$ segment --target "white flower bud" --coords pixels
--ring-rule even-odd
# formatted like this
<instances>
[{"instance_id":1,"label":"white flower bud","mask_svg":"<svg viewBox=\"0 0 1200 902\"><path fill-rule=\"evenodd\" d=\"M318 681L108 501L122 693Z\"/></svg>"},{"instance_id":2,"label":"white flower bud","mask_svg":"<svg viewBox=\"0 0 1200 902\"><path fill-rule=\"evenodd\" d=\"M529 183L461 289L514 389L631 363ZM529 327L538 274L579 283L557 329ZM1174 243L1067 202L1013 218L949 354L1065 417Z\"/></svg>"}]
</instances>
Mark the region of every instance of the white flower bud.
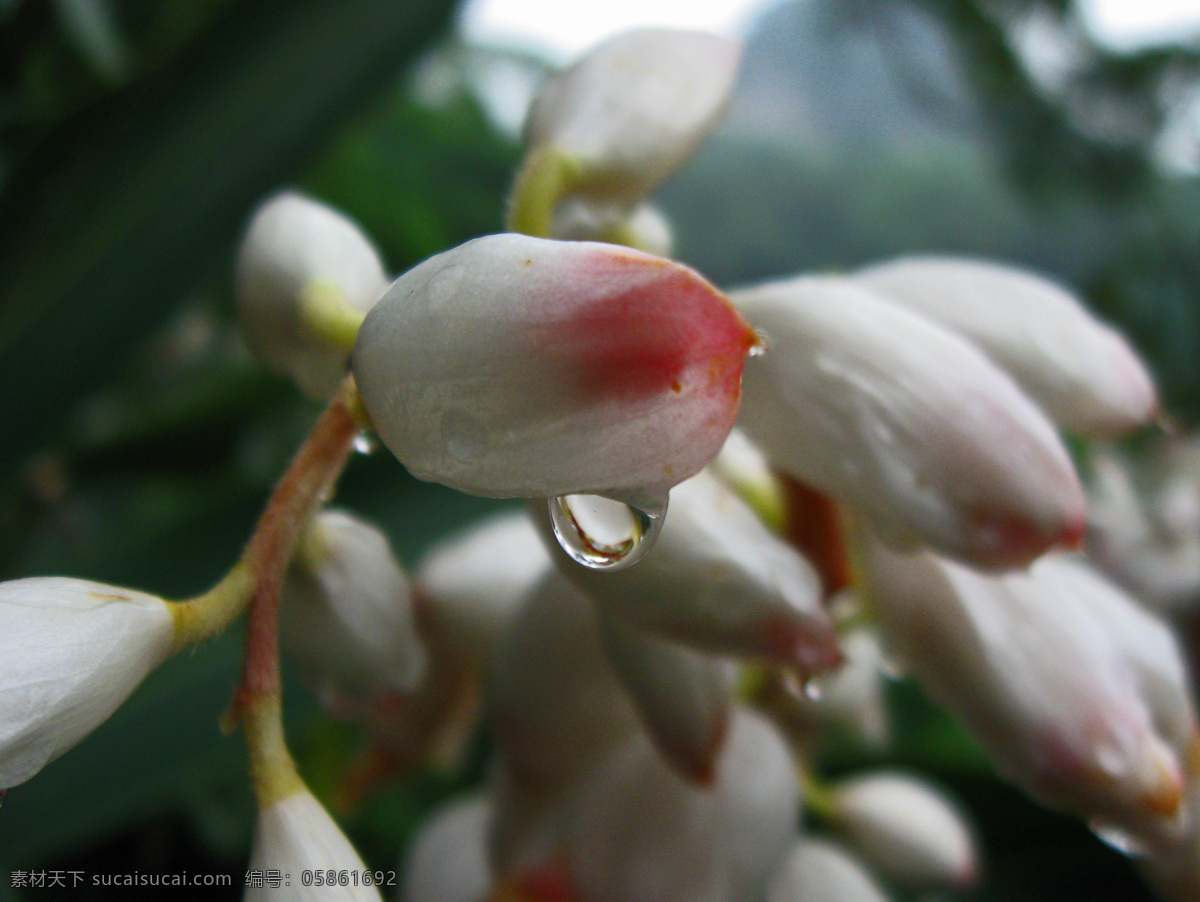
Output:
<instances>
[{"instance_id":1,"label":"white flower bud","mask_svg":"<svg viewBox=\"0 0 1200 902\"><path fill-rule=\"evenodd\" d=\"M890 738L890 727L884 687L884 657L876 633L870 629L855 628L840 636L839 643L844 659L843 665L819 681L820 691L816 698L797 698L804 714L823 726L834 725L849 732L867 745L878 748L886 745Z\"/></svg>"},{"instance_id":2,"label":"white flower bud","mask_svg":"<svg viewBox=\"0 0 1200 902\"><path fill-rule=\"evenodd\" d=\"M1187 614L1200 602L1200 462L1193 442L1173 443L1137 466L1110 448L1094 449L1089 460L1092 479L1089 488L1089 555L1100 568L1148 606L1169 615Z\"/></svg>"},{"instance_id":3,"label":"white flower bud","mask_svg":"<svg viewBox=\"0 0 1200 902\"><path fill-rule=\"evenodd\" d=\"M736 416L743 359L756 340L748 325L720 293L687 267L625 248L584 242L560 242L508 234L480 238L430 259L399 278L367 316L358 335L353 366L364 403L382 440L418 478L437 481L469 493L492 496L547 497L575 493L622 495L663 491L696 472L718 451Z\"/></svg>"},{"instance_id":4,"label":"white flower bud","mask_svg":"<svg viewBox=\"0 0 1200 902\"><path fill-rule=\"evenodd\" d=\"M750 509L712 475L703 472L672 489L670 511L652 553L634 567L614 573L599 572L572 565L552 539L547 539L568 577L604 609L646 629L718 653L756 656L812 673L828 670L840 660L832 624L821 605L817 575L799 554L767 530ZM544 537L550 533L547 519L538 511Z\"/></svg>"},{"instance_id":5,"label":"white flower bud","mask_svg":"<svg viewBox=\"0 0 1200 902\"><path fill-rule=\"evenodd\" d=\"M853 276L857 282L968 337L1011 374L1062 429L1093 437L1114 437L1147 422L1157 411L1157 398L1152 378L1123 336L1094 318L1073 295L1058 284L1026 271L986 261L951 257L910 257L868 267Z\"/></svg>"},{"instance_id":6,"label":"white flower bud","mask_svg":"<svg viewBox=\"0 0 1200 902\"><path fill-rule=\"evenodd\" d=\"M707 784L713 780L715 762L728 728L732 699L733 670L728 663L645 633L618 616L598 611L599 630L608 660L638 711L643 724L660 751L679 773L696 783Z\"/></svg>"},{"instance_id":7,"label":"white flower bud","mask_svg":"<svg viewBox=\"0 0 1200 902\"><path fill-rule=\"evenodd\" d=\"M408 581L392 553L386 536L377 528L341 511L325 509L312 520L305 535L300 557L287 574L280 617L281 645L324 700L366 705L385 692L413 690L422 675L426 656L415 629Z\"/></svg>"},{"instance_id":8,"label":"white flower bud","mask_svg":"<svg viewBox=\"0 0 1200 902\"><path fill-rule=\"evenodd\" d=\"M400 902L485 902L492 885L492 874L487 855L486 836L491 814L491 801L483 795L472 795L452 802L438 809L422 827L412 844L406 857Z\"/></svg>"},{"instance_id":9,"label":"white flower bud","mask_svg":"<svg viewBox=\"0 0 1200 902\"><path fill-rule=\"evenodd\" d=\"M525 124L524 141L530 152L547 147L566 159L572 169L571 192L632 207L684 162L715 127L730 97L741 54L741 44L715 35L684 31L648 29L627 32L604 42L571 67L549 78L534 100Z\"/></svg>"},{"instance_id":10,"label":"white flower bud","mask_svg":"<svg viewBox=\"0 0 1200 902\"><path fill-rule=\"evenodd\" d=\"M835 844L824 840L805 837L798 840L772 876L767 891L766 902L890 902L890 899L860 863Z\"/></svg>"},{"instance_id":11,"label":"white flower bud","mask_svg":"<svg viewBox=\"0 0 1200 902\"><path fill-rule=\"evenodd\" d=\"M589 600L558 571L551 569L535 588L520 611L493 670L487 708L493 736L514 779L522 786L555 792L577 779L580 771L615 744L642 730L636 712L611 669L598 634L596 615Z\"/></svg>"},{"instance_id":12,"label":"white flower bud","mask_svg":"<svg viewBox=\"0 0 1200 902\"><path fill-rule=\"evenodd\" d=\"M294 192L284 192L265 202L256 211L243 238L236 266L236 292L241 329L253 353L272 371L291 377L305 393L317 399L327 399L342 381L348 365L348 347L313 328L310 313L357 321L375 302L388 283L378 252L356 224L326 205Z\"/></svg>"},{"instance_id":13,"label":"white flower bud","mask_svg":"<svg viewBox=\"0 0 1200 902\"><path fill-rule=\"evenodd\" d=\"M354 902L381 902L380 892L374 887L353 881L347 886L325 884L305 886L300 878L303 871L331 871L362 874L366 867L341 830L308 789L302 789L270 804L259 811L249 869L253 871L278 871L292 878L282 887L251 886L244 895L244 902L324 902L328 900L350 900Z\"/></svg>"},{"instance_id":14,"label":"white flower bud","mask_svg":"<svg viewBox=\"0 0 1200 902\"><path fill-rule=\"evenodd\" d=\"M832 786L829 816L832 825L851 849L885 880L909 887L966 888L975 882L978 869L978 855L972 829L957 805L944 792L919 778L907 774L880 771L855 777Z\"/></svg>"},{"instance_id":15,"label":"white flower bud","mask_svg":"<svg viewBox=\"0 0 1200 902\"><path fill-rule=\"evenodd\" d=\"M551 559L541 538L525 511L519 510L489 517L439 542L428 551L415 572L414 582L431 630L459 662L481 670L489 665L510 627L521 603L526 600L537 581L550 569Z\"/></svg>"},{"instance_id":16,"label":"white flower bud","mask_svg":"<svg viewBox=\"0 0 1200 902\"><path fill-rule=\"evenodd\" d=\"M164 600L141 592L83 580L55 577L38 577L0 583L0 789L22 784L104 722L171 650L174 625L172 611Z\"/></svg>"},{"instance_id":17,"label":"white flower bud","mask_svg":"<svg viewBox=\"0 0 1200 902\"><path fill-rule=\"evenodd\" d=\"M962 338L841 278L809 276L734 292L733 299L768 339L769 352L746 368L742 424L781 470L865 512L890 541L900 544L927 542L946 554L989 568L1023 564L1057 544L1078 542L1084 530L1082 491L1067 452L1049 422L1003 371Z\"/></svg>"},{"instance_id":18,"label":"white flower bud","mask_svg":"<svg viewBox=\"0 0 1200 902\"><path fill-rule=\"evenodd\" d=\"M1026 571L991 577L928 554L899 555L872 541L864 554L865 574L879 623L905 666L935 698L957 715L981 744L1002 774L1047 804L1077 813L1098 828L1120 831L1140 844L1160 845L1176 835L1183 788L1182 761L1195 728L1185 666L1167 627L1079 563L1063 557L1043 558Z\"/></svg>"},{"instance_id":19,"label":"white flower bud","mask_svg":"<svg viewBox=\"0 0 1200 902\"><path fill-rule=\"evenodd\" d=\"M580 897L597 902L723 902L760 897L769 876L790 843L799 819L799 803L791 755L784 741L770 724L748 711L737 710L718 762L715 782L711 788L698 788L680 779L639 735L616 748L581 781L565 817L565 852L572 883Z\"/></svg>"}]
</instances>

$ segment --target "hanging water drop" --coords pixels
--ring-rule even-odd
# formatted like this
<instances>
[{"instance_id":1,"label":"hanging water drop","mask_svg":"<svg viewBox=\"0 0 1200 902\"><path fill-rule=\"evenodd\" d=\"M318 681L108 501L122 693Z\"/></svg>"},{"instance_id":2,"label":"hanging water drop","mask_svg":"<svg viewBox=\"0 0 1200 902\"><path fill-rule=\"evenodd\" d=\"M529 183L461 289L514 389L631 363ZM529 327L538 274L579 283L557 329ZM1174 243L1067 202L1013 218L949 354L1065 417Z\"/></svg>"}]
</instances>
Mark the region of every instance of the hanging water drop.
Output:
<instances>
[{"instance_id":1,"label":"hanging water drop","mask_svg":"<svg viewBox=\"0 0 1200 902\"><path fill-rule=\"evenodd\" d=\"M824 690L822 684L816 679L810 678L802 682L802 691L805 698L811 702L820 702L824 695Z\"/></svg>"},{"instance_id":2,"label":"hanging water drop","mask_svg":"<svg viewBox=\"0 0 1200 902\"><path fill-rule=\"evenodd\" d=\"M616 571L632 566L649 552L661 531L667 507L667 495L650 495L628 496L620 499L597 495L573 494L549 499L549 511L554 534L563 550L576 562L590 569Z\"/></svg>"},{"instance_id":3,"label":"hanging water drop","mask_svg":"<svg viewBox=\"0 0 1200 902\"><path fill-rule=\"evenodd\" d=\"M370 432L363 431L358 433L353 440L353 447L356 452L363 455L371 455L379 448L379 440Z\"/></svg>"},{"instance_id":4,"label":"hanging water drop","mask_svg":"<svg viewBox=\"0 0 1200 902\"><path fill-rule=\"evenodd\" d=\"M1138 838L1125 829L1101 820L1094 820L1089 823L1089 827L1096 836L1106 844L1125 855L1131 857L1145 857L1149 852L1146 842Z\"/></svg>"}]
</instances>

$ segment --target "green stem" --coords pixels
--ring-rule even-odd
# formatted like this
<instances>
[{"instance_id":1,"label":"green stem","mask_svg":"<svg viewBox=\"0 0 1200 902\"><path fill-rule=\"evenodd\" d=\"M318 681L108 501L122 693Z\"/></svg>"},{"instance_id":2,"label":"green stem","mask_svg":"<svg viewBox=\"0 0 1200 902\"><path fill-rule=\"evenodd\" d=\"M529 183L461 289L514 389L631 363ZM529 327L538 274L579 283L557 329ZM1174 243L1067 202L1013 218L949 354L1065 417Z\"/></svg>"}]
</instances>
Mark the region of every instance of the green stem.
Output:
<instances>
[{"instance_id":1,"label":"green stem","mask_svg":"<svg viewBox=\"0 0 1200 902\"><path fill-rule=\"evenodd\" d=\"M348 380L323 414L276 487L240 560L213 589L188 601L174 603L171 608L174 619L173 653L220 633L259 595L277 593L304 526L344 467L361 421L359 414L360 404L352 379Z\"/></svg>"},{"instance_id":2,"label":"green stem","mask_svg":"<svg viewBox=\"0 0 1200 902\"><path fill-rule=\"evenodd\" d=\"M554 213L560 201L570 192L575 169L568 159L551 146L543 145L529 153L517 177L511 197L506 226L509 231L537 237L549 237L552 232Z\"/></svg>"},{"instance_id":3,"label":"green stem","mask_svg":"<svg viewBox=\"0 0 1200 902\"><path fill-rule=\"evenodd\" d=\"M347 303L342 293L334 283L322 280L314 280L305 286L301 294L300 316L305 327L313 337L320 340L324 345L339 349L348 353L353 347L365 314Z\"/></svg>"}]
</instances>

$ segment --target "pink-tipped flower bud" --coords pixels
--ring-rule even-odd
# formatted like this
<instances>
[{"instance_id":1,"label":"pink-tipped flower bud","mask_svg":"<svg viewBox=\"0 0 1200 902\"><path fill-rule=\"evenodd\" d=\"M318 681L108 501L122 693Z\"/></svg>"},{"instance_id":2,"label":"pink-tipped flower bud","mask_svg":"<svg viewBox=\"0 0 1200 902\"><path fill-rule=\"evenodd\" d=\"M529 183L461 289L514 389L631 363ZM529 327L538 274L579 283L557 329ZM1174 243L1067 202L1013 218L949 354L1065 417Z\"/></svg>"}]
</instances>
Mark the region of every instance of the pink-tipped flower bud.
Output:
<instances>
[{"instance_id":1,"label":"pink-tipped flower bud","mask_svg":"<svg viewBox=\"0 0 1200 902\"><path fill-rule=\"evenodd\" d=\"M686 266L624 248L584 242L561 242L507 234L480 238L432 258L400 277L369 313L359 332L352 365L364 403L382 440L417 477L483 496L548 497L576 493L623 495L663 491L699 470L720 448L737 415L743 359L757 341L750 327L717 290Z\"/></svg>"},{"instance_id":2,"label":"pink-tipped flower bud","mask_svg":"<svg viewBox=\"0 0 1200 902\"><path fill-rule=\"evenodd\" d=\"M1047 804L1072 811L1109 835L1121 834L1135 844L1158 848L1176 837L1184 788L1183 765L1196 729L1186 667L1174 639L1165 625L1079 562L1063 556L1043 558L1026 571L990 576L929 554L901 555L872 540L864 548L865 577L879 623L905 668L962 721L1004 776Z\"/></svg>"},{"instance_id":3,"label":"pink-tipped flower bud","mask_svg":"<svg viewBox=\"0 0 1200 902\"><path fill-rule=\"evenodd\" d=\"M1057 544L1079 542L1084 528L1083 495L1072 462L1049 421L1007 375L965 339L840 277L804 277L737 291L730 297L766 336L769 351L746 367L742 425L782 470L865 513L890 541L901 545L926 542L944 553L980 566L999 568L1024 564Z\"/></svg>"},{"instance_id":4,"label":"pink-tipped flower bud","mask_svg":"<svg viewBox=\"0 0 1200 902\"><path fill-rule=\"evenodd\" d=\"M1159 407L1152 377L1123 336L1091 315L1076 297L1060 285L1027 271L981 260L935 256L903 258L865 268L854 276L855 281L969 338L1016 379L1062 429L1096 438L1117 436L1147 422Z\"/></svg>"}]
</instances>

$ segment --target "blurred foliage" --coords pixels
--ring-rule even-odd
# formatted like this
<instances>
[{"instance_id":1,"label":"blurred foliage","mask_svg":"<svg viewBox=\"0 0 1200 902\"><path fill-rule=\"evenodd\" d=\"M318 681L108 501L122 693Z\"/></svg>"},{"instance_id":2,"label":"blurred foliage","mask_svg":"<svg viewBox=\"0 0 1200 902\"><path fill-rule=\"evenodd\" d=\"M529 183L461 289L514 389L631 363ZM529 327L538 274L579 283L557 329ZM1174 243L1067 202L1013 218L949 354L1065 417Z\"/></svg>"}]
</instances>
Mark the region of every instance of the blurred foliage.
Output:
<instances>
[{"instance_id":1,"label":"blurred foliage","mask_svg":"<svg viewBox=\"0 0 1200 902\"><path fill-rule=\"evenodd\" d=\"M267 493L316 411L250 362L233 331L227 274L237 233L256 200L282 184L298 185L358 218L396 272L446 247L500 228L503 196L517 152L460 84L434 105L414 99L412 61L443 35L452 11L445 0L11 0L0 4L0 403L0 578L60 572L185 596L211 585L235 558ZM1150 139L1162 118L1163 84L1196 77L1196 50L1170 48L1124 58L1092 47L1070 90L1051 97L1031 79L1011 41L1011 18L1036 11L1063 22L1066 2L980 3L888 0L932 15L950 34L988 126L979 151L780 148L730 136L710 146L665 192L685 257L723 284L802 270L841 268L897 252L945 250L986 254L1041 268L1081 287L1151 355L1173 409L1191 423L1200 418L1200 185L1151 166ZM253 815L240 741L220 736L215 724L236 679L237 629L164 667L96 735L8 797L0 811L0 900L9 897L6 872L19 868L234 874L234 886L202 897L238 899ZM895 687L904 763L935 773L963 795L985 832L992 873L977 900L1144 899L1129 866L1072 820L1043 811L992 779L974 743L906 683ZM492 504L411 479L386 454L355 458L337 500L382 524L404 561ZM434 774L382 791L347 823L371 867L394 869L398 851L428 807L480 776L478 765L465 774ZM288 692L288 718L301 768L326 800L359 749L355 732L320 718L304 691ZM1080 127L1074 104L1110 96L1130 108L1138 125L1120 140ZM863 750L839 748L829 764L834 770L873 762ZM866 3L845 5L851 27L872 21Z\"/></svg>"}]
</instances>

